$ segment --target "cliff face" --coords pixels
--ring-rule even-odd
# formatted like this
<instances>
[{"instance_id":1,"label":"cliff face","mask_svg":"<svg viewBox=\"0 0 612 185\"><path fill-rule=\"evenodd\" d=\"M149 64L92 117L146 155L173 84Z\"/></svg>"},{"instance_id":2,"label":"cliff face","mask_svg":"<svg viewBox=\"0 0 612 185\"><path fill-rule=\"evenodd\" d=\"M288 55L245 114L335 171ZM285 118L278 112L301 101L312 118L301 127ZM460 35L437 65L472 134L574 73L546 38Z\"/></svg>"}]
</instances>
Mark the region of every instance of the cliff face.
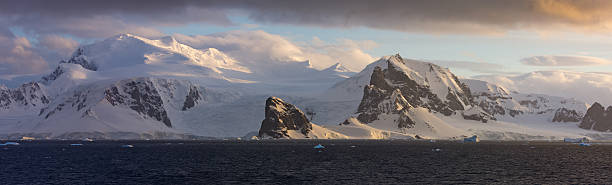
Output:
<instances>
[{"instance_id":1,"label":"cliff face","mask_svg":"<svg viewBox=\"0 0 612 185\"><path fill-rule=\"evenodd\" d=\"M403 59L397 54L386 59L386 65L376 66L373 70L370 80L370 84L364 87L363 97L357 111L357 119L363 123L371 123L380 119L381 116L386 115L400 116L394 120L398 128L412 128L416 122L409 116L408 112L411 108L418 107L425 108L433 112L438 112L447 116L458 114L462 115L464 119L475 120L485 122L494 118L478 108L473 102L470 90L467 86L459 81L456 76L446 69L433 64Z\"/></svg>"},{"instance_id":2,"label":"cliff face","mask_svg":"<svg viewBox=\"0 0 612 185\"><path fill-rule=\"evenodd\" d=\"M560 108L555 111L555 114L552 120L554 122L578 122L582 120L582 115L578 113L578 112L574 110L570 110L565 108Z\"/></svg>"},{"instance_id":3,"label":"cliff face","mask_svg":"<svg viewBox=\"0 0 612 185\"><path fill-rule=\"evenodd\" d=\"M610 106L606 109L600 104L596 102L587 110L587 111L579 126L581 128L589 130L604 131L608 131L612 130L612 106Z\"/></svg>"},{"instance_id":4,"label":"cliff face","mask_svg":"<svg viewBox=\"0 0 612 185\"><path fill-rule=\"evenodd\" d=\"M262 122L261 127L259 131L259 137L286 138L291 138L291 133L296 131L304 135L308 135L308 133L313 129L312 124L301 110L295 106L291 104L285 102L281 99L276 97L269 97L266 101L265 118Z\"/></svg>"}]
</instances>

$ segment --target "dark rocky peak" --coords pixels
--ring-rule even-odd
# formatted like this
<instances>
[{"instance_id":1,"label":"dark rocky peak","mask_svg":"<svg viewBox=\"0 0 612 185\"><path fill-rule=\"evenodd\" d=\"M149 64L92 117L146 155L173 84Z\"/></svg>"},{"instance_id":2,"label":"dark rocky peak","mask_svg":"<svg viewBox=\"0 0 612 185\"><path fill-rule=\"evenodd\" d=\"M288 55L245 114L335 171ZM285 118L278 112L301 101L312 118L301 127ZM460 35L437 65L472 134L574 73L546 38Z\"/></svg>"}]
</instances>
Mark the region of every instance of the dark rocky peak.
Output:
<instances>
[{"instance_id":1,"label":"dark rocky peak","mask_svg":"<svg viewBox=\"0 0 612 185\"><path fill-rule=\"evenodd\" d=\"M397 114L407 116L407 111L391 111L395 102L400 97L405 100L406 107L423 107L436 112L449 116L459 111L464 111L470 105L475 105L471 96L471 92L468 86L460 82L457 77L447 70L433 64L415 61L405 61L398 55L388 56L386 63L386 69L382 66L377 66L373 69L370 80L370 84L364 87L364 93L357 112L357 119L364 123L370 123L378 119L381 114ZM480 111L472 109L470 115L464 115L464 119L473 119L485 122L494 119L492 116L479 109ZM449 92L439 97L440 92ZM457 84L457 86L452 86L452 84ZM420 69L425 71L417 71Z\"/></svg>"},{"instance_id":2,"label":"dark rocky peak","mask_svg":"<svg viewBox=\"0 0 612 185\"><path fill-rule=\"evenodd\" d=\"M579 114L576 110L572 110L564 108L560 108L556 110L554 116L552 120L554 122L580 122L582 119L582 115Z\"/></svg>"},{"instance_id":3,"label":"dark rocky peak","mask_svg":"<svg viewBox=\"0 0 612 185\"><path fill-rule=\"evenodd\" d=\"M63 68L61 64L64 63L74 64L79 65L86 69L93 71L97 71L98 67L94 62L89 60L85 54L85 52L83 48L78 48L73 54L71 58L67 60L61 60L59 63L58 67L54 68L56 69L48 75L42 77L40 81L42 83L47 85L58 78L67 71Z\"/></svg>"},{"instance_id":4,"label":"dark rocky peak","mask_svg":"<svg viewBox=\"0 0 612 185\"><path fill-rule=\"evenodd\" d=\"M276 97L269 97L266 101L265 114L265 118L262 122L261 127L259 131L259 137L286 138L291 138L289 131L296 131L306 136L312 129L312 124L301 110L295 106L291 104L285 102L281 99Z\"/></svg>"},{"instance_id":5,"label":"dark rocky peak","mask_svg":"<svg viewBox=\"0 0 612 185\"><path fill-rule=\"evenodd\" d=\"M610 131L612 128L612 107L608 107L606 111L604 108L600 103L595 102L587 111L585 115L582 119L582 121L579 125L579 127L585 129L589 130L604 131Z\"/></svg>"},{"instance_id":6,"label":"dark rocky peak","mask_svg":"<svg viewBox=\"0 0 612 185\"><path fill-rule=\"evenodd\" d=\"M71 58L67 60L63 60L59 62L62 63L69 63L81 65L84 68L92 71L96 71L98 70L98 66L95 63L95 62L89 60L85 54L85 52L83 48L78 48L73 54Z\"/></svg>"}]
</instances>

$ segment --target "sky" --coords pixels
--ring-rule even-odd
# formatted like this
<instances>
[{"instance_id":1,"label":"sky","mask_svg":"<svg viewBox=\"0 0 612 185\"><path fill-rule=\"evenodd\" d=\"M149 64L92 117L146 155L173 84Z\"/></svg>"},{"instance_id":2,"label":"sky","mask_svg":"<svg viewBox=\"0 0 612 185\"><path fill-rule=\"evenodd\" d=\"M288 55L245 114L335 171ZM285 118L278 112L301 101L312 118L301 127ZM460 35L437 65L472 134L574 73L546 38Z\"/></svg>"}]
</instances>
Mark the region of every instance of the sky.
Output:
<instances>
[{"instance_id":1,"label":"sky","mask_svg":"<svg viewBox=\"0 0 612 185\"><path fill-rule=\"evenodd\" d=\"M578 94L582 91L571 89L577 84L587 84L602 94L612 93L612 78L609 74L612 70L612 1L602 0L575 1L565 0L417 0L410 1L396 0L367 1L363 0L311 0L307 1L289 0L235 0L231 1L217 0L192 1L188 0L165 1L159 0L140 1L96 0L89 1L63 0L48 1L40 0L9 0L0 2L0 78L6 80L48 73L60 60L68 57L80 45L87 44L122 33L129 33L155 39L164 36L173 36L180 42L199 49L214 47L240 60L311 61L315 67L321 69L339 62L351 70L358 71L379 57L398 53L406 58L422 60L448 67L455 73L464 78L476 78L499 83L512 88L540 93L557 93L563 90L570 94ZM562 84L559 79L567 79ZM534 91L534 87L544 87Z\"/></svg>"}]
</instances>

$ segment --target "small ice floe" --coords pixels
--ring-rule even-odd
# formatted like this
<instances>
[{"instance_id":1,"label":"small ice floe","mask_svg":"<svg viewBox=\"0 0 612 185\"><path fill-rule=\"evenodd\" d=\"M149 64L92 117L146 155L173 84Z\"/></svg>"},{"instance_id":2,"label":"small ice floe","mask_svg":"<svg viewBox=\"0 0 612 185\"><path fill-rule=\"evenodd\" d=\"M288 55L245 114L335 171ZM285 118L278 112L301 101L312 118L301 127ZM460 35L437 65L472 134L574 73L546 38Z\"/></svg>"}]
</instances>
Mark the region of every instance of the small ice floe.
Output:
<instances>
[{"instance_id":1,"label":"small ice floe","mask_svg":"<svg viewBox=\"0 0 612 185\"><path fill-rule=\"evenodd\" d=\"M582 142L584 143L579 143L579 146L591 146L591 144L587 143Z\"/></svg>"},{"instance_id":2,"label":"small ice floe","mask_svg":"<svg viewBox=\"0 0 612 185\"><path fill-rule=\"evenodd\" d=\"M432 151L437 152L443 151L441 149L437 148L433 149L432 150Z\"/></svg>"},{"instance_id":3,"label":"small ice floe","mask_svg":"<svg viewBox=\"0 0 612 185\"><path fill-rule=\"evenodd\" d=\"M319 144L315 146L314 145L314 149L324 149L325 147L323 145Z\"/></svg>"},{"instance_id":4,"label":"small ice floe","mask_svg":"<svg viewBox=\"0 0 612 185\"><path fill-rule=\"evenodd\" d=\"M123 145L120 147L125 148L132 148L135 146L131 145Z\"/></svg>"},{"instance_id":5,"label":"small ice floe","mask_svg":"<svg viewBox=\"0 0 612 185\"><path fill-rule=\"evenodd\" d=\"M476 143L480 141L478 137L475 135L471 137L464 138L463 142L466 143Z\"/></svg>"},{"instance_id":6,"label":"small ice floe","mask_svg":"<svg viewBox=\"0 0 612 185\"><path fill-rule=\"evenodd\" d=\"M70 146L83 146L83 144L77 143L75 144L70 144Z\"/></svg>"},{"instance_id":7,"label":"small ice floe","mask_svg":"<svg viewBox=\"0 0 612 185\"><path fill-rule=\"evenodd\" d=\"M84 138L83 140L82 138L82 141L89 142L93 142L93 139L88 138Z\"/></svg>"},{"instance_id":8,"label":"small ice floe","mask_svg":"<svg viewBox=\"0 0 612 185\"><path fill-rule=\"evenodd\" d=\"M356 146L354 145L349 146L352 148L356 148Z\"/></svg>"},{"instance_id":9,"label":"small ice floe","mask_svg":"<svg viewBox=\"0 0 612 185\"><path fill-rule=\"evenodd\" d=\"M15 146L20 145L20 143L14 142L7 142L3 144L0 144L0 146Z\"/></svg>"},{"instance_id":10,"label":"small ice floe","mask_svg":"<svg viewBox=\"0 0 612 185\"><path fill-rule=\"evenodd\" d=\"M585 137L581 137L583 138L564 138L564 142L569 143L582 143L589 142L589 139Z\"/></svg>"}]
</instances>

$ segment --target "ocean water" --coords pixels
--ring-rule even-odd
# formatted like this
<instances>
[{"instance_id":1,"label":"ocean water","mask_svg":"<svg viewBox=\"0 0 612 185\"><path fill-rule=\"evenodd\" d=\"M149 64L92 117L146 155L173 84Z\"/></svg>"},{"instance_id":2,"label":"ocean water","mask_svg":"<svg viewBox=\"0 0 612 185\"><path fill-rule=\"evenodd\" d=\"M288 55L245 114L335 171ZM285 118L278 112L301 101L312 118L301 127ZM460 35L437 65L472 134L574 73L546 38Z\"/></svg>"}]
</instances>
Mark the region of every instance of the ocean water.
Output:
<instances>
[{"instance_id":1,"label":"ocean water","mask_svg":"<svg viewBox=\"0 0 612 185\"><path fill-rule=\"evenodd\" d=\"M464 184L468 183L487 184L564 184L571 183L612 184L612 145L598 144L587 147L567 143L485 142L474 144L463 144L455 142L377 141L96 141L92 142L70 141L36 141L22 142L20 146L0 146L0 184ZM312 147L320 143L326 147L319 152ZM126 144L132 144L134 148L121 148ZM83 146L70 146L71 143L83 143Z\"/></svg>"}]
</instances>

